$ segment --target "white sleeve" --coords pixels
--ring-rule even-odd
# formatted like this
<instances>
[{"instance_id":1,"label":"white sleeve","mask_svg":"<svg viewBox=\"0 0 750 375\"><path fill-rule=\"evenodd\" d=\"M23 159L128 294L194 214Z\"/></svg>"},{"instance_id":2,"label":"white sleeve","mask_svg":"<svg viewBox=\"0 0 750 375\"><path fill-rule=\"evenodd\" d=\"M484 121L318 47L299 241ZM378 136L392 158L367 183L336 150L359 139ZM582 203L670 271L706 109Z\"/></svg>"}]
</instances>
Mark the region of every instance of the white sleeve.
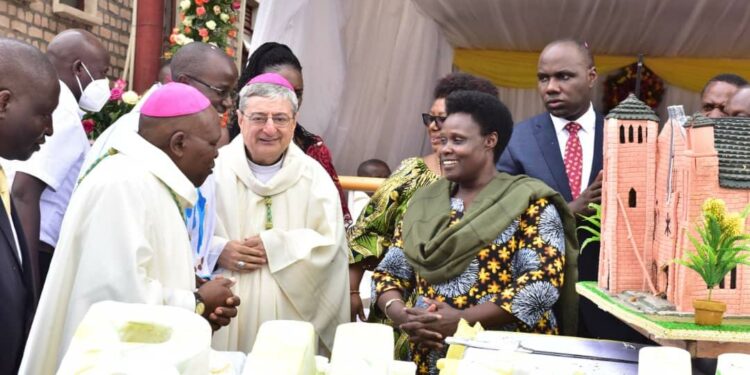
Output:
<instances>
[{"instance_id":1,"label":"white sleeve","mask_svg":"<svg viewBox=\"0 0 750 375\"><path fill-rule=\"evenodd\" d=\"M48 137L38 152L32 154L31 158L24 162L18 163L17 171L33 176L42 181L53 190L59 189L65 179L82 155L88 151L88 142L79 117L77 113L71 113L69 109L58 106L53 113L53 135Z\"/></svg>"},{"instance_id":2,"label":"white sleeve","mask_svg":"<svg viewBox=\"0 0 750 375\"><path fill-rule=\"evenodd\" d=\"M149 215L150 211L159 208L154 206L154 199L133 198L133 190L141 181L114 181L91 190L78 191L100 198L88 205L87 219L83 221L84 227L78 229L81 241L77 244L82 250L80 270L80 285L87 290L83 295L92 295L93 300L114 300L123 302L178 306L193 311L195 307L194 290L165 287L150 271L154 267L153 263L159 256L158 251L149 240L147 235L149 231L158 226Z\"/></svg>"}]
</instances>

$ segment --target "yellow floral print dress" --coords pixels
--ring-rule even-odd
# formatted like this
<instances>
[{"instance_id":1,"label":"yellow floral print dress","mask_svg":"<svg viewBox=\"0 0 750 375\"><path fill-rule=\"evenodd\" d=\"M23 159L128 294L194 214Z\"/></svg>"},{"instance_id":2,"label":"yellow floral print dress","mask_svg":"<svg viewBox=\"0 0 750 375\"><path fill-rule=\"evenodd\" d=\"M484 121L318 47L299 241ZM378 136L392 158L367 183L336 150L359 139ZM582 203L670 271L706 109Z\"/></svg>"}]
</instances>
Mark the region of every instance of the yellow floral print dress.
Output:
<instances>
[{"instance_id":1,"label":"yellow floral print dress","mask_svg":"<svg viewBox=\"0 0 750 375\"><path fill-rule=\"evenodd\" d=\"M550 334L558 334L558 325L552 309L558 299L563 280L565 241L563 225L557 209L545 199L539 199L531 204L509 227L503 229L494 241L478 251L477 256L461 275L441 283L431 284L416 274L403 253L400 225L396 232L394 243L376 269L373 276L374 295L378 296L386 291L397 289L401 291L409 306L426 307L425 297L445 302L457 309L464 309L487 302L495 303L515 317L517 321L500 328L504 330ZM402 334L397 343L397 355L403 360L413 360L418 366L417 374L439 374L435 366L438 359L444 357L445 351L430 350L420 347L416 348L410 343L407 351L403 346L407 341L406 335ZM451 225L460 221L464 212L463 200L451 198ZM383 314L376 309L375 314Z\"/></svg>"}]
</instances>

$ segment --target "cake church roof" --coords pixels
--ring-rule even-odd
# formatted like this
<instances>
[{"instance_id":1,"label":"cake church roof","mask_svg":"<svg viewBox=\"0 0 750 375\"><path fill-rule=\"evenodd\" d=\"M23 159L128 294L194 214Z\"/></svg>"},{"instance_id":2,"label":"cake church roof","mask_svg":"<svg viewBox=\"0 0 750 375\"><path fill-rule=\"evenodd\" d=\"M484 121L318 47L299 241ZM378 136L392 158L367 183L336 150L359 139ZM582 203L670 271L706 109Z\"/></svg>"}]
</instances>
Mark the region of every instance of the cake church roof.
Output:
<instances>
[{"instance_id":1,"label":"cake church roof","mask_svg":"<svg viewBox=\"0 0 750 375\"><path fill-rule=\"evenodd\" d=\"M619 103L616 107L612 109L606 117L606 119L614 118L614 119L637 120L648 120L658 122L660 121L658 117L652 109L644 103L638 99L632 92L626 99Z\"/></svg>"},{"instance_id":2,"label":"cake church roof","mask_svg":"<svg viewBox=\"0 0 750 375\"><path fill-rule=\"evenodd\" d=\"M750 118L725 117L714 119L714 145L718 154L719 164L719 185L725 188L746 189L750 189Z\"/></svg>"},{"instance_id":3,"label":"cake church roof","mask_svg":"<svg viewBox=\"0 0 750 375\"><path fill-rule=\"evenodd\" d=\"M713 126L715 123L713 119L705 116L700 112L697 112L692 115L690 120L689 123L691 126L695 128L709 126Z\"/></svg>"}]
</instances>

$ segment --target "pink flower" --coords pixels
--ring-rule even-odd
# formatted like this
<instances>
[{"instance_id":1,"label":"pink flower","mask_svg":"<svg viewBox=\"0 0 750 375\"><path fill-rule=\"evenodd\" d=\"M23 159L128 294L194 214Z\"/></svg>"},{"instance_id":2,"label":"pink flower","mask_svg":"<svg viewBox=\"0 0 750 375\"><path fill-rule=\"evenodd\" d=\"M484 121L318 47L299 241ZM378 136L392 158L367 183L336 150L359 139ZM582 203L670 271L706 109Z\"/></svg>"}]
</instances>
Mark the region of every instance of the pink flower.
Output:
<instances>
[{"instance_id":1,"label":"pink flower","mask_svg":"<svg viewBox=\"0 0 750 375\"><path fill-rule=\"evenodd\" d=\"M82 123L85 133L88 134L92 133L95 127L95 120L89 118L87 119L82 120Z\"/></svg>"},{"instance_id":2,"label":"pink flower","mask_svg":"<svg viewBox=\"0 0 750 375\"><path fill-rule=\"evenodd\" d=\"M124 87L119 87L116 85L111 91L110 100L120 100L124 91Z\"/></svg>"},{"instance_id":3,"label":"pink flower","mask_svg":"<svg viewBox=\"0 0 750 375\"><path fill-rule=\"evenodd\" d=\"M234 1L232 4L232 9L235 10L235 11L240 9L241 7L241 2L239 1Z\"/></svg>"},{"instance_id":4,"label":"pink flower","mask_svg":"<svg viewBox=\"0 0 750 375\"><path fill-rule=\"evenodd\" d=\"M117 79L115 82L114 87L117 88L123 89L127 86L127 82L125 80L121 79Z\"/></svg>"},{"instance_id":5,"label":"pink flower","mask_svg":"<svg viewBox=\"0 0 750 375\"><path fill-rule=\"evenodd\" d=\"M203 28L199 29L199 35L204 38L207 38L208 36L208 30L206 28Z\"/></svg>"},{"instance_id":6,"label":"pink flower","mask_svg":"<svg viewBox=\"0 0 750 375\"><path fill-rule=\"evenodd\" d=\"M202 16L205 15L206 11L204 7L202 6L196 8L196 13L198 16Z\"/></svg>"}]
</instances>

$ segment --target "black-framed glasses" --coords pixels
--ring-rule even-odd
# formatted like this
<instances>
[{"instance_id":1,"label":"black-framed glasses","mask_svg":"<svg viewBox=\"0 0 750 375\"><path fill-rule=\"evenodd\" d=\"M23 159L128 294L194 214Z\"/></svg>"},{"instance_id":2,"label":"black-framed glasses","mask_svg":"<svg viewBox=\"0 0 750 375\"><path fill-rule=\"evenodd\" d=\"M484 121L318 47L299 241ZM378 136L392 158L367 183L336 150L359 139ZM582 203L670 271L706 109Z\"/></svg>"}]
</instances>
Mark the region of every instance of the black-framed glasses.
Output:
<instances>
[{"instance_id":1,"label":"black-framed glasses","mask_svg":"<svg viewBox=\"0 0 750 375\"><path fill-rule=\"evenodd\" d=\"M210 89L215 92L219 95L219 97L223 98L227 97L230 93L230 89L222 89L209 84L201 80L190 75L186 75L189 79L193 80L198 83Z\"/></svg>"},{"instance_id":2,"label":"black-framed glasses","mask_svg":"<svg viewBox=\"0 0 750 375\"><path fill-rule=\"evenodd\" d=\"M439 129L442 125L446 118L446 116L434 116L427 113L422 113L422 118L424 126L428 126L434 121Z\"/></svg>"}]
</instances>

